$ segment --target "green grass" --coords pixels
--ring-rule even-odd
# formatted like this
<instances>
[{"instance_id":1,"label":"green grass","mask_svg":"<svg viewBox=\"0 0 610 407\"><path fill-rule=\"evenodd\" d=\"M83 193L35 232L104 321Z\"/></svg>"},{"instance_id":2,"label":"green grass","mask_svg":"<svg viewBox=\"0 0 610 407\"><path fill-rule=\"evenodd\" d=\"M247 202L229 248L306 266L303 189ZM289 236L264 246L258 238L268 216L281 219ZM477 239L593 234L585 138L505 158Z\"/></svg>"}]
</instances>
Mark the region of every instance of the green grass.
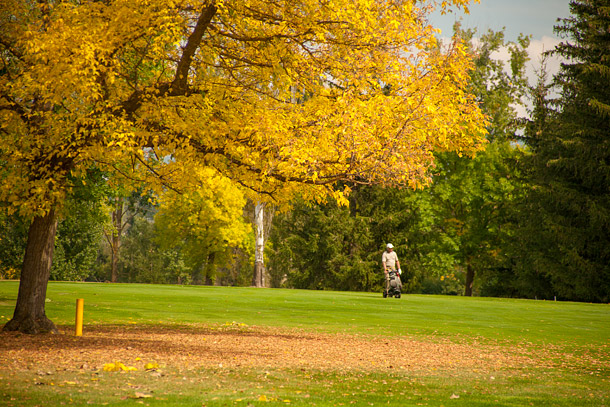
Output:
<instances>
[{"instance_id":1,"label":"green grass","mask_svg":"<svg viewBox=\"0 0 610 407\"><path fill-rule=\"evenodd\" d=\"M131 322L155 324L222 323L234 321L263 326L292 327L330 332L368 333L391 335L435 335L453 337L472 337L557 344L571 343L575 345L607 344L610 337L610 305L509 299L408 295L400 299L383 299L379 293L364 293L220 287L153 285L70 283L51 282L48 287L46 313L58 325L74 324L75 299L85 299L85 330L87 324L125 324ZM0 283L0 322L8 320L12 314L18 291L18 282L4 281Z\"/></svg>"},{"instance_id":2,"label":"green grass","mask_svg":"<svg viewBox=\"0 0 610 407\"><path fill-rule=\"evenodd\" d=\"M106 373L93 378L86 376L74 379L74 375L63 374L73 384L67 384L61 374L55 375L56 384L44 383L27 388L17 388L12 391L15 406L52 405L87 405L87 401L96 400L94 405L135 406L138 402L152 406L253 406L276 405L307 406L351 406L385 405L396 406L467 406L471 407L494 406L602 406L609 401L607 393L608 388L586 379L576 380L559 377L548 372L539 372L541 380L532 375L523 376L477 377L463 375L450 377L410 375L391 373L342 373L271 369L264 371L241 370L237 371L207 369L189 373L172 371L168 372L160 379L155 379L153 387L149 378L142 374L119 375ZM154 397L139 400L133 395L139 391L145 393L153 391ZM261 402L261 395L267 400Z\"/></svg>"},{"instance_id":3,"label":"green grass","mask_svg":"<svg viewBox=\"0 0 610 407\"><path fill-rule=\"evenodd\" d=\"M524 406L610 406L610 356L610 305L484 298L407 295L400 299L383 299L380 293L365 293L213 287L71 283L51 282L48 287L46 312L56 324L68 327L74 324L75 300L85 298L85 336L88 325L151 325L180 326L188 324L215 325L233 321L263 327L298 328L306 331L397 336L404 335L423 341L433 341L440 338L462 343L489 343L508 348L525 344L533 348L553 347L555 357L570 353L572 362L564 367L546 365L544 360L539 366L513 370L428 371L381 371L367 372L349 371L299 370L277 367L262 370L250 369L211 369L185 370L172 366L152 383L146 372L136 372L125 375L102 372L57 372L53 377L54 383L31 384L41 378L31 371L15 372L0 371L0 405L15 406L53 405L85 405L89 402L118 406L150 405L157 406L337 405ZM6 322L12 314L18 290L18 282L0 281L0 323ZM603 365L590 370L584 355L592 355L603 361ZM138 389L154 392L154 397L139 399L130 398ZM268 401L258 401L262 395Z\"/></svg>"}]
</instances>

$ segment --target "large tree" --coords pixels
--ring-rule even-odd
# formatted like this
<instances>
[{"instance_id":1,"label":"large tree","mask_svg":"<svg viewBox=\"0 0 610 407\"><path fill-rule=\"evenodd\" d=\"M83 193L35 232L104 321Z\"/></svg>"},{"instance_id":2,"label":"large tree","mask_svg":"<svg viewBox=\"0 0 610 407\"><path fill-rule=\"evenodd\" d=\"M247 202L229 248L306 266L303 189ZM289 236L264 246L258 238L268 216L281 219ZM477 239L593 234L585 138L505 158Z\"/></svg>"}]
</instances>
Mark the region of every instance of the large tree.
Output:
<instances>
[{"instance_id":1,"label":"large tree","mask_svg":"<svg viewBox=\"0 0 610 407\"><path fill-rule=\"evenodd\" d=\"M193 175L199 185L192 192L180 194L168 190L160 199L160 206L155 218L156 239L163 249L176 249L181 253L192 272L192 283L199 284L206 282L213 283L216 277L216 268L231 265L232 261L233 247L243 247L252 231L251 225L244 218L243 209L246 203L243 193L236 185L213 169L208 168Z\"/></svg>"},{"instance_id":2,"label":"large tree","mask_svg":"<svg viewBox=\"0 0 610 407\"><path fill-rule=\"evenodd\" d=\"M528 242L529 255L523 258L523 268L549 283L551 294L565 299L607 302L610 298L610 87L607 82L610 75L610 0L580 0L570 2L572 16L562 20L555 30L567 40L557 46L554 53L564 58L560 71L554 79L560 90L555 111L549 110L545 103L540 103L536 120L530 127L528 142L532 149L533 186L529 195L530 220L529 227L536 232Z\"/></svg>"},{"instance_id":3,"label":"large tree","mask_svg":"<svg viewBox=\"0 0 610 407\"><path fill-rule=\"evenodd\" d=\"M77 177L94 162L114 168L114 174L148 181L153 188L171 184L177 189L195 167L210 166L259 195L284 200L299 192L308 199L322 199L330 194L342 200L342 192L332 188L339 180L367 183L392 183L415 186L425 183L435 150L453 150L470 153L478 149L485 121L475 101L466 90L470 65L466 51L458 41L440 51L427 17L437 2L342 0L323 2L315 0L265 1L233 1L121 0L81 2L4 0L0 12L0 52L3 62L0 80L1 198L32 219L15 314L4 329L31 332L56 329L45 313L44 302L59 208L69 188L68 174ZM466 0L443 1L439 7L466 7ZM302 103L290 103L295 90L307 96Z\"/></svg>"}]
</instances>

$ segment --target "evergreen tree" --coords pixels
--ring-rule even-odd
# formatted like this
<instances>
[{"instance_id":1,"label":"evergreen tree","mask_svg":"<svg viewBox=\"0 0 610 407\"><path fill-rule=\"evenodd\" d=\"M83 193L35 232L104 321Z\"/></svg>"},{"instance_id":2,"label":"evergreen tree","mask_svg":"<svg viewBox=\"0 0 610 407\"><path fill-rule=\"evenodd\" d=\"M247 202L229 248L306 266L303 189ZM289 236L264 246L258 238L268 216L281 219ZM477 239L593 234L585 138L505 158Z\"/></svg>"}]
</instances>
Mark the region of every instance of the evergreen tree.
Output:
<instances>
[{"instance_id":1,"label":"evergreen tree","mask_svg":"<svg viewBox=\"0 0 610 407\"><path fill-rule=\"evenodd\" d=\"M311 289L326 289L364 291L381 288L381 246L379 242L374 242L371 237L371 217L351 214L348 208L340 206L333 200L325 204L311 205L299 200L290 212L277 215L270 235L269 268L273 285L283 284L289 287Z\"/></svg>"},{"instance_id":2,"label":"evergreen tree","mask_svg":"<svg viewBox=\"0 0 610 407\"><path fill-rule=\"evenodd\" d=\"M555 31L566 39L552 52L566 59L554 80L561 91L556 110L535 119L545 121L544 126L533 126L539 130L530 132L528 141L533 153L532 163L534 178L529 200L533 216L530 217L529 228L538 232L532 238L532 252L523 267L549 281L553 294L565 299L604 302L610 299L610 46L610 0L577 0L570 3L572 16L561 20Z\"/></svg>"}]
</instances>

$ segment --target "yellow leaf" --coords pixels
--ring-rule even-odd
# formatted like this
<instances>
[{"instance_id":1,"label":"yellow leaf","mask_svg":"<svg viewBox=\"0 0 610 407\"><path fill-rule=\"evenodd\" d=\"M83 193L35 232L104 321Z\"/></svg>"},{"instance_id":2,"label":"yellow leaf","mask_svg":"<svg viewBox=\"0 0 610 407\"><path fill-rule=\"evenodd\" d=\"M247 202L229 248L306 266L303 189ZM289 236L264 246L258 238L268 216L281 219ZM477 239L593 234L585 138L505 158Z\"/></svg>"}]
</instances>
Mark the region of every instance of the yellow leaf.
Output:
<instances>
[{"instance_id":1,"label":"yellow leaf","mask_svg":"<svg viewBox=\"0 0 610 407\"><path fill-rule=\"evenodd\" d=\"M110 363L104 364L103 369L103 371L111 372L126 371L137 371L137 368L133 367L129 367L120 362L113 362L115 363Z\"/></svg>"}]
</instances>

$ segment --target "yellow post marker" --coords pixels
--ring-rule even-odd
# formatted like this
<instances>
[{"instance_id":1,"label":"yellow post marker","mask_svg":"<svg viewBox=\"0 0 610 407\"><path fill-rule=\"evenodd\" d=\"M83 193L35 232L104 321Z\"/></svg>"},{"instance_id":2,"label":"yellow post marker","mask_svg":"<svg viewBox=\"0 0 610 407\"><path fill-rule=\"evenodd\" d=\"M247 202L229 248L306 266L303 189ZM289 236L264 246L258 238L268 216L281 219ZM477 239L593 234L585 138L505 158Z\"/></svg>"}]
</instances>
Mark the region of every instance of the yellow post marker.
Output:
<instances>
[{"instance_id":1,"label":"yellow post marker","mask_svg":"<svg viewBox=\"0 0 610 407\"><path fill-rule=\"evenodd\" d=\"M83 322L83 321L84 299L77 299L76 302L76 317L75 332L75 336L82 336Z\"/></svg>"}]
</instances>

